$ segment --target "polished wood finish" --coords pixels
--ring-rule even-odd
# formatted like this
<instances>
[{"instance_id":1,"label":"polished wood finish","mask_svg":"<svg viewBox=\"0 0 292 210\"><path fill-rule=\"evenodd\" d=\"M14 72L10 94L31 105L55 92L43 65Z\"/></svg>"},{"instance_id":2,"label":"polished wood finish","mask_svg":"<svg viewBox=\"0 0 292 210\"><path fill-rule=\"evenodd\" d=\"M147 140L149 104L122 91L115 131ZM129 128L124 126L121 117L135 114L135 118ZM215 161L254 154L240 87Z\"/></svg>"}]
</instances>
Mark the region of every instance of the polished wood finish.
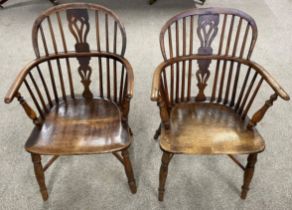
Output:
<instances>
[{"instance_id":1,"label":"polished wood finish","mask_svg":"<svg viewBox=\"0 0 292 210\"><path fill-rule=\"evenodd\" d=\"M123 149L125 150L122 150L122 153L124 165L125 171L128 179L128 183L131 191L133 194L137 192L137 189L135 180L132 168L131 162L129 158L129 154L127 149Z\"/></svg>"},{"instance_id":2,"label":"polished wood finish","mask_svg":"<svg viewBox=\"0 0 292 210\"><path fill-rule=\"evenodd\" d=\"M251 129L246 129L245 121L242 121L241 117L232 110L222 104L198 103L182 103L177 105L171 110L170 119L170 129L162 129L162 133L160 139L160 145L162 150L177 154L244 154L252 152L254 153L263 151L265 146L263 139L255 128Z\"/></svg>"},{"instance_id":3,"label":"polished wood finish","mask_svg":"<svg viewBox=\"0 0 292 210\"><path fill-rule=\"evenodd\" d=\"M254 169L257 159L257 154L255 153L256 154L251 154L249 155L247 160L248 160L245 170L244 175L244 183L242 187L241 196L242 199L245 199L247 195L248 189L249 191L249 186L251 182L254 173Z\"/></svg>"},{"instance_id":4,"label":"polished wood finish","mask_svg":"<svg viewBox=\"0 0 292 210\"><path fill-rule=\"evenodd\" d=\"M137 191L131 162L127 151L133 139L132 132L128 124L128 118L130 107L130 101L133 96L134 77L132 67L124 57L126 42L126 36L124 28L117 17L111 10L95 4L73 3L54 7L46 11L36 19L33 29L33 44L37 58L29 64L21 71L5 97L5 103L11 103L16 97L27 115L35 125L25 145L26 150L31 153L37 179L43 199L48 200L48 194L46 189L44 173L60 155L73 155L111 153L116 156L123 165L128 179L130 189L133 194ZM43 168L41 161L41 155L54 155ZM98 37L95 43L88 43L88 36ZM101 26L105 27L105 31L101 30ZM102 46L104 38L106 46Z\"/></svg>"},{"instance_id":5,"label":"polished wood finish","mask_svg":"<svg viewBox=\"0 0 292 210\"><path fill-rule=\"evenodd\" d=\"M168 157L175 154L203 154L207 155L224 154L229 156L245 172L241 198L245 199L252 178L257 155L264 150L265 146L263 139L255 127L263 118L267 111L278 97L286 100L290 99L288 95L269 73L261 66L250 60L257 38L257 27L253 18L241 11L235 9L217 8L203 8L201 9L191 9L180 13L166 22L160 33L160 44L164 61L156 69L153 78L151 100L156 101L160 110L161 124L154 137L158 138L160 134L160 147L164 153L160 173L159 201L163 200L165 182L167 173ZM234 156L242 154L249 154L248 163L245 168ZM273 92L265 102L260 95L262 87ZM261 107L257 106L264 103Z\"/></svg>"},{"instance_id":6,"label":"polished wood finish","mask_svg":"<svg viewBox=\"0 0 292 210\"><path fill-rule=\"evenodd\" d=\"M39 154L35 154L31 153L32 161L34 165L35 176L36 176L38 184L39 184L41 194L44 201L46 201L48 198L48 194L45 182L44 170L42 166L41 160L41 156Z\"/></svg>"},{"instance_id":7,"label":"polished wood finish","mask_svg":"<svg viewBox=\"0 0 292 210\"><path fill-rule=\"evenodd\" d=\"M68 99L66 102L59 102L59 104L51 109L41 127L34 128L25 146L27 151L33 153L51 155L61 155L84 154L99 153L119 151L126 148L130 145L132 139L129 134L127 127L122 125L121 113L117 105L107 100L101 99L84 100L83 98L77 99L71 100Z\"/></svg>"},{"instance_id":8,"label":"polished wood finish","mask_svg":"<svg viewBox=\"0 0 292 210\"><path fill-rule=\"evenodd\" d=\"M158 199L159 201L163 201L165 189L165 185L168 172L168 166L173 156L173 154L164 151L162 156L161 163L159 179L159 185L158 194L159 192Z\"/></svg>"}]
</instances>

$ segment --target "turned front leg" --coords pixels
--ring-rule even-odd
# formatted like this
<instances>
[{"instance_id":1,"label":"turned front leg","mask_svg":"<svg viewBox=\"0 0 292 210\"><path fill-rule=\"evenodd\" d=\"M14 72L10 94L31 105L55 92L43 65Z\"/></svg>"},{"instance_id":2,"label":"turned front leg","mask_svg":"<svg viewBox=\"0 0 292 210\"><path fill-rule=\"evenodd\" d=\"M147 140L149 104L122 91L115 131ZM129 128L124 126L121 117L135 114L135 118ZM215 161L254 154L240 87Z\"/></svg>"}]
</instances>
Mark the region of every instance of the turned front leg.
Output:
<instances>
[{"instance_id":1,"label":"turned front leg","mask_svg":"<svg viewBox=\"0 0 292 210\"><path fill-rule=\"evenodd\" d=\"M46 186L45 181L44 171L41 162L41 156L37 154L31 154L33 165L34 163L34 169L36 178L40 188L40 191L42 195L43 200L46 201L48 198L48 194Z\"/></svg>"},{"instance_id":2,"label":"turned front leg","mask_svg":"<svg viewBox=\"0 0 292 210\"><path fill-rule=\"evenodd\" d=\"M123 156L125 171L128 179L128 183L131 191L134 195L137 191L137 189L135 180L133 171L130 159L129 158L128 150L126 149L122 151L122 156Z\"/></svg>"},{"instance_id":3,"label":"turned front leg","mask_svg":"<svg viewBox=\"0 0 292 210\"><path fill-rule=\"evenodd\" d=\"M241 198L244 199L246 198L249 188L249 186L251 182L254 172L254 168L257 160L257 153L253 154L250 154L248 157L248 161L245 169L244 176L244 183L242 187Z\"/></svg>"},{"instance_id":4,"label":"turned front leg","mask_svg":"<svg viewBox=\"0 0 292 210\"><path fill-rule=\"evenodd\" d=\"M165 185L168 172L168 167L169 163L173 156L173 154L168 152L165 152L164 150L162 157L160 170L159 181L159 187L158 191L159 191L158 199L159 201L163 201L165 189Z\"/></svg>"}]
</instances>

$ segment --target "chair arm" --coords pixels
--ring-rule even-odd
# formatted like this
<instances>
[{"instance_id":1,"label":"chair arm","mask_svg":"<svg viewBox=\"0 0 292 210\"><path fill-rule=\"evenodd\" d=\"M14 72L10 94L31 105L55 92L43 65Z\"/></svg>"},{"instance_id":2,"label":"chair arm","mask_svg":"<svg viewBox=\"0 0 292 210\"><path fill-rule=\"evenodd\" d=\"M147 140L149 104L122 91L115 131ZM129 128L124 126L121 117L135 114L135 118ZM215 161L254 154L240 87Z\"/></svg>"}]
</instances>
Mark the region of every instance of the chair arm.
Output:
<instances>
[{"instance_id":1,"label":"chair arm","mask_svg":"<svg viewBox=\"0 0 292 210\"><path fill-rule=\"evenodd\" d=\"M116 55L125 67L125 68L127 72L127 86L126 97L130 99L133 97L134 89L134 76L132 67L126 58L124 58L118 55Z\"/></svg>"},{"instance_id":2,"label":"chair arm","mask_svg":"<svg viewBox=\"0 0 292 210\"><path fill-rule=\"evenodd\" d=\"M158 103L159 98L160 86L161 76L161 72L164 68L166 66L170 63L166 61L161 63L157 66L157 67L154 72L152 83L151 98L152 101L157 101Z\"/></svg>"},{"instance_id":3,"label":"chair arm","mask_svg":"<svg viewBox=\"0 0 292 210\"><path fill-rule=\"evenodd\" d=\"M15 97L17 97L18 93L18 91L26 76L32 68L33 68L38 64L40 59L35 59L37 60L34 60L28 64L20 71L12 85L10 87L4 99L4 102L8 104L12 102Z\"/></svg>"},{"instance_id":4,"label":"chair arm","mask_svg":"<svg viewBox=\"0 0 292 210\"><path fill-rule=\"evenodd\" d=\"M29 71L39 64L50 60L63 58L82 57L106 57L115 59L119 61L124 65L127 72L127 86L126 95L128 98L132 98L133 94L134 82L134 77L132 68L129 62L124 58L120 56L113 53L106 52L102 52L92 51L91 52L79 53L74 52L62 53L54 54L38 58L31 62L22 69L18 75L16 79L9 89L5 97L4 102L8 104L12 102L16 95L21 85Z\"/></svg>"},{"instance_id":5,"label":"chair arm","mask_svg":"<svg viewBox=\"0 0 292 210\"><path fill-rule=\"evenodd\" d=\"M286 91L282 88L278 82L271 76L269 72L265 70L262 66L252 61L249 61L250 66L255 69L255 70L261 74L261 75L270 86L275 92L275 93L283 99L287 101L291 99L290 98Z\"/></svg>"},{"instance_id":6,"label":"chair arm","mask_svg":"<svg viewBox=\"0 0 292 210\"><path fill-rule=\"evenodd\" d=\"M158 99L160 84L160 79L161 71L167 66L177 62L189 60L202 60L206 59L217 60L227 60L236 62L247 65L251 67L261 75L264 79L270 86L281 98L285 100L289 100L290 98L286 91L282 88L276 80L260 65L250 60L248 60L236 57L217 55L192 55L188 56L184 56L172 58L165 61L160 64L156 69L154 73L152 85L151 100L153 101L157 101Z\"/></svg>"}]
</instances>

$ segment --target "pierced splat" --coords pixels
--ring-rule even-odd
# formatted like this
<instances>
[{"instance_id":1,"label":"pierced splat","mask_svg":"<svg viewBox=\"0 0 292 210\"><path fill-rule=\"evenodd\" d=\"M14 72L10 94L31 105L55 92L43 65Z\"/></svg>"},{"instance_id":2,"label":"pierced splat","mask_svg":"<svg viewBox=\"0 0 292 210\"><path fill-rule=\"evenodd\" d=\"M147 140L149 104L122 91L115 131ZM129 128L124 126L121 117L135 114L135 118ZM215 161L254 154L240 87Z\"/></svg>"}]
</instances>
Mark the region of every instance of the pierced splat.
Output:
<instances>
[{"instance_id":1,"label":"pierced splat","mask_svg":"<svg viewBox=\"0 0 292 210\"><path fill-rule=\"evenodd\" d=\"M87 42L87 38L90 27L89 22L89 18L88 13L86 9L69 9L71 10L67 10L67 17L69 24L69 28L76 41L75 48L76 52L89 52L90 50L89 44ZM91 67L89 65L90 61L90 57L79 57L76 59L78 59L80 66L78 69L79 74L81 77L81 82L82 82L84 86L83 97L87 98L91 99L93 95L89 88L91 81L90 79L92 71Z\"/></svg>"},{"instance_id":2,"label":"pierced splat","mask_svg":"<svg viewBox=\"0 0 292 210\"><path fill-rule=\"evenodd\" d=\"M218 31L219 15L200 15L198 19L198 25L197 32L200 43L201 44L198 50L198 54L203 55L212 55L213 51L213 50L211 46L212 42L217 34ZM204 89L206 88L208 79L210 75L209 66L211 62L211 60L198 60L199 69L196 73L197 81L198 79L198 84L199 92L195 99L198 101L203 101L207 98L206 97L204 93Z\"/></svg>"}]
</instances>

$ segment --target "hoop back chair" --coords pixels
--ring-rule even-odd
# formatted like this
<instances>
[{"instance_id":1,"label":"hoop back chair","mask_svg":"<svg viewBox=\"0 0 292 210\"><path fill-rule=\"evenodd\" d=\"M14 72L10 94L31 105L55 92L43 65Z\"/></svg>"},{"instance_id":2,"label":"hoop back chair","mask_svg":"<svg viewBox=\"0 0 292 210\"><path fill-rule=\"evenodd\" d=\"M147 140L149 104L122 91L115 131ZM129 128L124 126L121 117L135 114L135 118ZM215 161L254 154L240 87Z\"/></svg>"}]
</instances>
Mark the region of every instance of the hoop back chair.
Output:
<instances>
[{"instance_id":1,"label":"hoop back chair","mask_svg":"<svg viewBox=\"0 0 292 210\"><path fill-rule=\"evenodd\" d=\"M128 148L132 141L132 134L128 122L128 116L130 105L130 100L133 95L133 73L131 65L124 57L126 42L126 35L125 30L119 19L110 9L94 4L74 3L60 5L49 9L39 16L35 22L32 32L33 47L37 58L22 70L9 90L5 98L6 103L12 102L14 98L17 98L27 115L33 122L35 126L25 145L25 149L31 154L36 177L39 185L43 200L48 200L48 195L45 180L44 173L53 162L61 155L72 155L91 154L112 153L124 166L131 192L136 193L136 186L132 168L128 153ZM54 155L43 168L41 161L41 155Z\"/></svg>"},{"instance_id":2,"label":"hoop back chair","mask_svg":"<svg viewBox=\"0 0 292 210\"><path fill-rule=\"evenodd\" d=\"M161 202L164 196L165 184L168 171L168 165L174 154L211 155L227 155L244 170L244 181L240 198L245 199L251 182L258 153L263 151L265 147L264 141L256 128L257 123L261 121L267 111L272 105L278 96L285 100L289 100L289 96L264 68L250 60L257 38L257 29L256 24L252 17L239 10L222 8L204 8L187 10L171 18L163 27L160 34L160 44L164 62L159 65L155 71L153 78L151 100L157 101L160 111L161 125L154 136L155 140L160 134L160 146L163 151L159 182L159 194L158 198ZM245 168L233 155L249 154Z\"/></svg>"}]
</instances>

